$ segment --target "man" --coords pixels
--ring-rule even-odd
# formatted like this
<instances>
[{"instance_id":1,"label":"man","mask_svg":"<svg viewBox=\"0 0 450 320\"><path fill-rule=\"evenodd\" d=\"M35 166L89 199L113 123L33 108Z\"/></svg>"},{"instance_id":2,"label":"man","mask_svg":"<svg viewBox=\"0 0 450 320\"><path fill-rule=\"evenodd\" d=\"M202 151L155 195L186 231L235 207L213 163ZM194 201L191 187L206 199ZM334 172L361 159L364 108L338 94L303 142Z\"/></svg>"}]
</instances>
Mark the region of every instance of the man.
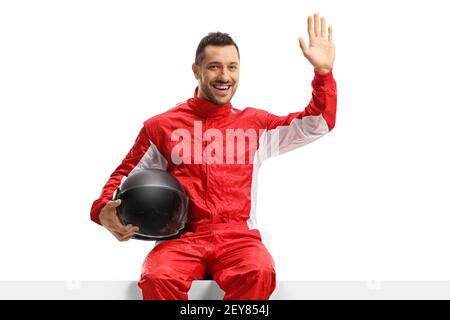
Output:
<instances>
[{"instance_id":1,"label":"man","mask_svg":"<svg viewBox=\"0 0 450 320\"><path fill-rule=\"evenodd\" d=\"M240 61L238 47L228 34L218 32L209 34L200 41L192 68L198 84L193 97L169 110L145 121L135 143L123 161L112 174L102 191L100 198L93 202L90 219L102 225L121 241L129 240L138 229L134 226L122 226L114 210L120 205L120 200L110 201L123 178L129 175L131 171L148 168L160 168L173 174L185 188L190 198L190 210L186 227L178 238L157 243L144 262L139 283L144 299L185 299L194 279L213 278L225 293L224 299L268 299L275 288L275 273L273 259L261 241L255 218L256 181L258 169L263 160L273 155L280 154L314 141L329 132L335 126L336 104L336 85L332 73L335 54L331 27L326 28L325 19L315 15L308 17L309 48L300 37L299 44L304 55L314 67L315 74L312 84L313 89L312 98L305 110L284 116L278 116L255 108L236 109L230 102L238 86Z\"/></svg>"}]
</instances>

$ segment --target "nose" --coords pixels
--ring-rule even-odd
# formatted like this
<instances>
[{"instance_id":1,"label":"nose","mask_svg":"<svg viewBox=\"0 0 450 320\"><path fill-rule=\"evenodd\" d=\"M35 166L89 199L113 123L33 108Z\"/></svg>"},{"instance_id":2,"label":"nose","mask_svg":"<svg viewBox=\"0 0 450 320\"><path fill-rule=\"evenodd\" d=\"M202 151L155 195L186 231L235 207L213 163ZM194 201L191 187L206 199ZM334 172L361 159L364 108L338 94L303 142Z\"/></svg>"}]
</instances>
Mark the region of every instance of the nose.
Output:
<instances>
[{"instance_id":1,"label":"nose","mask_svg":"<svg viewBox=\"0 0 450 320\"><path fill-rule=\"evenodd\" d=\"M227 70L225 69L227 68L222 68L220 74L219 72L218 80L224 82L229 82L229 75Z\"/></svg>"}]
</instances>

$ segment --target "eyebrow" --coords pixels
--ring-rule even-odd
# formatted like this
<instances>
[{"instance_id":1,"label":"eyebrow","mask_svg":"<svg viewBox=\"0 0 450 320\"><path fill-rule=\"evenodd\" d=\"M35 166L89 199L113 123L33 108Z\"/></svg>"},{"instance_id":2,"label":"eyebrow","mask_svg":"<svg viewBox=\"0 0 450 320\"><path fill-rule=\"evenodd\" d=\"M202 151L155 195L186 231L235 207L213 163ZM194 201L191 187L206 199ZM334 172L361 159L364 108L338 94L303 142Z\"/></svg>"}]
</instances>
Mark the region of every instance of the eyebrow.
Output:
<instances>
[{"instance_id":1,"label":"eyebrow","mask_svg":"<svg viewBox=\"0 0 450 320\"><path fill-rule=\"evenodd\" d=\"M207 62L207 66L214 64L219 64L221 65L222 63L218 61L212 61L208 63ZM232 62L230 63L228 64L230 65L238 65L238 62Z\"/></svg>"}]
</instances>

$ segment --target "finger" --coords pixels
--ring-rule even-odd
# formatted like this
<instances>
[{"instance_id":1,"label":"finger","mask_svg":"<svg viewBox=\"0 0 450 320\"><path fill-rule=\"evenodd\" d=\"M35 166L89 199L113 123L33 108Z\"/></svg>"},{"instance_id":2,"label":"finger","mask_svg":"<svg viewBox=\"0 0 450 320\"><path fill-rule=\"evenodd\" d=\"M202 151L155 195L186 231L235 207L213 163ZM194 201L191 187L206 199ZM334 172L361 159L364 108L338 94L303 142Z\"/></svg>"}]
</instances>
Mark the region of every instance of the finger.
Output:
<instances>
[{"instance_id":1,"label":"finger","mask_svg":"<svg viewBox=\"0 0 450 320\"><path fill-rule=\"evenodd\" d=\"M120 225L122 226L115 226L110 229L113 232L117 233L121 235L124 235L128 233L132 230L134 230L135 229L124 227L126 226Z\"/></svg>"},{"instance_id":2,"label":"finger","mask_svg":"<svg viewBox=\"0 0 450 320\"><path fill-rule=\"evenodd\" d=\"M310 40L314 38L315 38L313 26L313 21L311 16L308 16L308 33Z\"/></svg>"},{"instance_id":3,"label":"finger","mask_svg":"<svg viewBox=\"0 0 450 320\"><path fill-rule=\"evenodd\" d=\"M125 227L127 231L128 232L135 232L139 231L139 227L130 224Z\"/></svg>"},{"instance_id":4,"label":"finger","mask_svg":"<svg viewBox=\"0 0 450 320\"><path fill-rule=\"evenodd\" d=\"M111 231L111 232L116 239L120 241L123 235L116 232Z\"/></svg>"},{"instance_id":5,"label":"finger","mask_svg":"<svg viewBox=\"0 0 450 320\"><path fill-rule=\"evenodd\" d=\"M140 230L139 229L139 228L130 224L130 225L125 226L121 225L120 227L112 228L111 230L117 233L122 236L126 235L130 233L134 233Z\"/></svg>"},{"instance_id":6,"label":"finger","mask_svg":"<svg viewBox=\"0 0 450 320\"><path fill-rule=\"evenodd\" d=\"M115 216L109 221L108 228L111 231L118 232L122 234L127 233L131 228L132 227L128 227L122 224L119 219ZM129 226L131 226L130 224Z\"/></svg>"},{"instance_id":7,"label":"finger","mask_svg":"<svg viewBox=\"0 0 450 320\"><path fill-rule=\"evenodd\" d=\"M134 235L129 235L124 237L123 237L120 239L118 239L122 242L124 242L130 240L133 236Z\"/></svg>"},{"instance_id":8,"label":"finger","mask_svg":"<svg viewBox=\"0 0 450 320\"><path fill-rule=\"evenodd\" d=\"M104 206L110 208L115 208L119 206L120 206L121 203L121 199L116 199L118 200L114 200L108 201L106 205Z\"/></svg>"},{"instance_id":9,"label":"finger","mask_svg":"<svg viewBox=\"0 0 450 320\"><path fill-rule=\"evenodd\" d=\"M127 241L131 239L133 235L134 234L130 234L123 236L118 240L121 241Z\"/></svg>"},{"instance_id":10,"label":"finger","mask_svg":"<svg viewBox=\"0 0 450 320\"><path fill-rule=\"evenodd\" d=\"M307 50L307 48L303 39L303 38L300 37L299 40L299 44L301 49L303 53L304 54L305 54L305 50Z\"/></svg>"},{"instance_id":11,"label":"finger","mask_svg":"<svg viewBox=\"0 0 450 320\"><path fill-rule=\"evenodd\" d=\"M331 24L328 28L328 39L331 43L333 40L333 38L332 27Z\"/></svg>"},{"instance_id":12,"label":"finger","mask_svg":"<svg viewBox=\"0 0 450 320\"><path fill-rule=\"evenodd\" d=\"M121 241L126 241L132 238L135 233L136 232L129 232L125 234L124 234L118 238L120 242Z\"/></svg>"},{"instance_id":13,"label":"finger","mask_svg":"<svg viewBox=\"0 0 450 320\"><path fill-rule=\"evenodd\" d=\"M320 14L316 13L314 15L314 29L315 37L318 37L320 33L319 32L319 15Z\"/></svg>"},{"instance_id":14,"label":"finger","mask_svg":"<svg viewBox=\"0 0 450 320\"><path fill-rule=\"evenodd\" d=\"M117 217L113 216L107 219L107 221L104 221L103 226L112 232L118 232L123 233L127 231L127 230L123 224L121 224Z\"/></svg>"},{"instance_id":15,"label":"finger","mask_svg":"<svg viewBox=\"0 0 450 320\"><path fill-rule=\"evenodd\" d=\"M115 235L117 237L121 237L128 233L128 231L127 230L111 228L111 229L108 230Z\"/></svg>"},{"instance_id":16,"label":"finger","mask_svg":"<svg viewBox=\"0 0 450 320\"><path fill-rule=\"evenodd\" d=\"M114 230L110 230L111 233L120 241L125 238L133 236L135 233L135 231L131 231L123 232Z\"/></svg>"},{"instance_id":17,"label":"finger","mask_svg":"<svg viewBox=\"0 0 450 320\"><path fill-rule=\"evenodd\" d=\"M326 36L326 22L324 17L323 17L320 19L321 23L321 37L324 39L328 38Z\"/></svg>"},{"instance_id":18,"label":"finger","mask_svg":"<svg viewBox=\"0 0 450 320\"><path fill-rule=\"evenodd\" d=\"M112 221L114 224L116 226L120 228L124 227L124 225L121 220L120 221L117 211L116 214L112 215Z\"/></svg>"}]
</instances>

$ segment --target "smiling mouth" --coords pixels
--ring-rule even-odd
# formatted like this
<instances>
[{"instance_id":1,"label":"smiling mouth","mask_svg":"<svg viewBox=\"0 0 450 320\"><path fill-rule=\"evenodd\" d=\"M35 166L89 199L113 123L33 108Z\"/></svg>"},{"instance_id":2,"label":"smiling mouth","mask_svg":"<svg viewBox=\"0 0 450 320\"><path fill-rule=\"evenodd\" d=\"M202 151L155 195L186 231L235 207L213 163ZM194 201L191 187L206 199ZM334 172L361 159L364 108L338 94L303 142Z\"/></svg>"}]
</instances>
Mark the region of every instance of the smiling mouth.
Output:
<instances>
[{"instance_id":1,"label":"smiling mouth","mask_svg":"<svg viewBox=\"0 0 450 320\"><path fill-rule=\"evenodd\" d=\"M232 85L228 84L215 83L211 85L215 90L215 91L221 95L224 95L228 94L229 90L230 89Z\"/></svg>"}]
</instances>

